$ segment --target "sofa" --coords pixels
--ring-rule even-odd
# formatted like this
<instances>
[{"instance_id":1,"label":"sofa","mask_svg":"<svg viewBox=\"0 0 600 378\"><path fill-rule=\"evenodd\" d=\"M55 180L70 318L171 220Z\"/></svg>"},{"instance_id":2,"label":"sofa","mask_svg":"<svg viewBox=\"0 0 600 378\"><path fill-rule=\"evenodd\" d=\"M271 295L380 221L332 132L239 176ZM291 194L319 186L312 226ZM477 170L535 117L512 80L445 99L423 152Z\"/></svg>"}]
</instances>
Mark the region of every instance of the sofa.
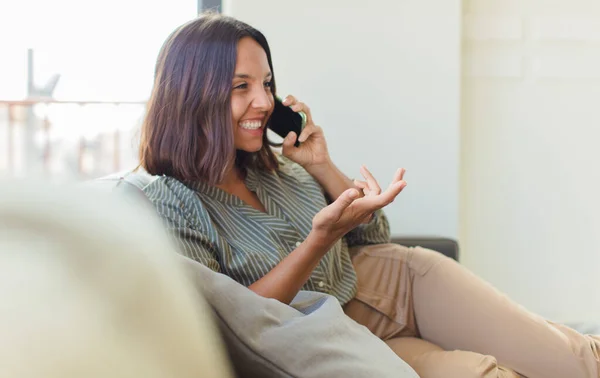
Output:
<instances>
[{"instance_id":1,"label":"sofa","mask_svg":"<svg viewBox=\"0 0 600 378\"><path fill-rule=\"evenodd\" d=\"M214 312L214 317L237 377L321 377L338 376L369 377L376 376L417 377L416 373L393 353L384 343L375 337L365 328L346 317L335 298L319 293L301 291L289 307L273 300L259 297L227 277L213 272L195 261L182 257L184 266ZM108 192L136 205L151 205L141 190L156 178L139 170L117 173L87 182L91 186L104 192ZM393 237L392 242L408 246L420 246L438 251L456 260L459 256L458 244L454 240L437 237Z\"/></svg>"}]
</instances>

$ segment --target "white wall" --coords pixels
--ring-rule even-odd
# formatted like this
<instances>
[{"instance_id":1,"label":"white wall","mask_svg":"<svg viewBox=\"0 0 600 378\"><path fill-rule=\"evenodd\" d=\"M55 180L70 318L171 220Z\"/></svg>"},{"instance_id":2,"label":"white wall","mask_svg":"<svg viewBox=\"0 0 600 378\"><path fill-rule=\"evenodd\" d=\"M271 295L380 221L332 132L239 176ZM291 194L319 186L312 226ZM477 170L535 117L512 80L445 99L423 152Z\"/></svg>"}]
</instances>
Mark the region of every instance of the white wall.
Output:
<instances>
[{"instance_id":1,"label":"white wall","mask_svg":"<svg viewBox=\"0 0 600 378\"><path fill-rule=\"evenodd\" d=\"M250 23L265 33L272 47L280 94L293 93L311 105L315 118L326 130L333 158L346 173L354 177L360 164L365 163L385 182L396 166L406 166L409 187L388 210L394 234L432 234L457 237L460 183L460 238L463 263L528 308L556 321L599 321L600 307L600 180L598 144L600 139L600 3L594 0L451 0L345 1L224 0L224 12ZM460 61L462 55L462 104L459 94L461 90ZM464 45L461 52L461 29L464 29ZM462 113L462 125L459 129L459 109Z\"/></svg>"},{"instance_id":2,"label":"white wall","mask_svg":"<svg viewBox=\"0 0 600 378\"><path fill-rule=\"evenodd\" d=\"M463 263L529 308L547 317L561 321L600 321L600 157L600 2L588 0L466 0L464 6L465 47L464 51L461 231Z\"/></svg>"},{"instance_id":3,"label":"white wall","mask_svg":"<svg viewBox=\"0 0 600 378\"><path fill-rule=\"evenodd\" d=\"M306 0L301 2L284 0L224 0L223 12L246 21L260 30L267 36L272 49L279 94L293 93L311 107L316 122L324 127L334 161L351 177L359 176L358 167L365 162L382 183L388 184L397 166L407 168L408 187L398 200L387 209L394 235L423 234L457 237L458 231L460 52L460 0L391 0L374 2L353 0Z\"/></svg>"}]
</instances>

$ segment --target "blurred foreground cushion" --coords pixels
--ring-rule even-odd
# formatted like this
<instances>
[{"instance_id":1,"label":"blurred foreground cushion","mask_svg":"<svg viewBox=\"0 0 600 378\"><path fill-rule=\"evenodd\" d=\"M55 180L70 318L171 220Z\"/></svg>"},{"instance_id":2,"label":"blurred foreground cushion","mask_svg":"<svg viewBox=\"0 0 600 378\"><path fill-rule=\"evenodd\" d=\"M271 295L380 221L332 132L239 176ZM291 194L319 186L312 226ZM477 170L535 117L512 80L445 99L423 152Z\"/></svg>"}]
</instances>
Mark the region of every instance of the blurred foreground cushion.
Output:
<instances>
[{"instance_id":1,"label":"blurred foreground cushion","mask_svg":"<svg viewBox=\"0 0 600 378\"><path fill-rule=\"evenodd\" d=\"M115 197L109 198L81 188L51 187L41 183L4 183L0 184L0 336L0 377L36 378L125 377L163 378L172 377L231 377L232 373L209 307L188 280L159 221L146 209L129 205Z\"/></svg>"}]
</instances>

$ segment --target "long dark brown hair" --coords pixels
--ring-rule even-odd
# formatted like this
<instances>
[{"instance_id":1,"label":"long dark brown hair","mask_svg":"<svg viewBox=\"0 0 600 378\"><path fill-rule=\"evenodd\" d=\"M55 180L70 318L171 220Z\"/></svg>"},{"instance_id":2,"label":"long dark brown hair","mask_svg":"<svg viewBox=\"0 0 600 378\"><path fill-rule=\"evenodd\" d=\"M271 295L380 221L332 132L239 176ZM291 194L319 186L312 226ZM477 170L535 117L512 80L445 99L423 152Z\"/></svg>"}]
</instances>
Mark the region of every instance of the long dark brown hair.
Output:
<instances>
[{"instance_id":1,"label":"long dark brown hair","mask_svg":"<svg viewBox=\"0 0 600 378\"><path fill-rule=\"evenodd\" d=\"M234 18L212 13L206 13L176 29L163 44L156 63L154 86L147 107L147 111L142 126L139 152L140 166L153 175L167 175L182 181L199 180L215 185L222 181L232 162L244 172L249 167L271 170L277 169L277 161L270 147L274 145L268 140L266 131L263 136L263 147L256 154L236 150L234 144L234 131L231 113L231 99L232 83L237 57L237 44L241 38L252 37L266 52L270 69L273 74L272 91L275 96L276 87L270 50L266 39L260 31Z\"/></svg>"}]
</instances>

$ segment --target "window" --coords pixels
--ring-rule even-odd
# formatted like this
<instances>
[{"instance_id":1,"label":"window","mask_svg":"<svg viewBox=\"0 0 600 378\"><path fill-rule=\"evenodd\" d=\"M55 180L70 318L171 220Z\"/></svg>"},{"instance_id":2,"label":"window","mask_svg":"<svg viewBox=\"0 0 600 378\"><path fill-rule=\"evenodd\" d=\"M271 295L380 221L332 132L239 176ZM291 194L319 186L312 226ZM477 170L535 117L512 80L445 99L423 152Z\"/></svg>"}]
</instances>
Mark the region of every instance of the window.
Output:
<instances>
[{"instance_id":1,"label":"window","mask_svg":"<svg viewBox=\"0 0 600 378\"><path fill-rule=\"evenodd\" d=\"M67 0L24 0L12 4L13 10L10 15L4 14L0 23L0 35L10 36L3 47L0 93L0 173L18 176L43 174L53 177L89 178L135 165L134 137L142 117L145 103L151 91L155 60L162 43L175 27L196 16L200 3L196 0L172 0L154 3L142 0L109 0L98 2Z\"/></svg>"}]
</instances>

